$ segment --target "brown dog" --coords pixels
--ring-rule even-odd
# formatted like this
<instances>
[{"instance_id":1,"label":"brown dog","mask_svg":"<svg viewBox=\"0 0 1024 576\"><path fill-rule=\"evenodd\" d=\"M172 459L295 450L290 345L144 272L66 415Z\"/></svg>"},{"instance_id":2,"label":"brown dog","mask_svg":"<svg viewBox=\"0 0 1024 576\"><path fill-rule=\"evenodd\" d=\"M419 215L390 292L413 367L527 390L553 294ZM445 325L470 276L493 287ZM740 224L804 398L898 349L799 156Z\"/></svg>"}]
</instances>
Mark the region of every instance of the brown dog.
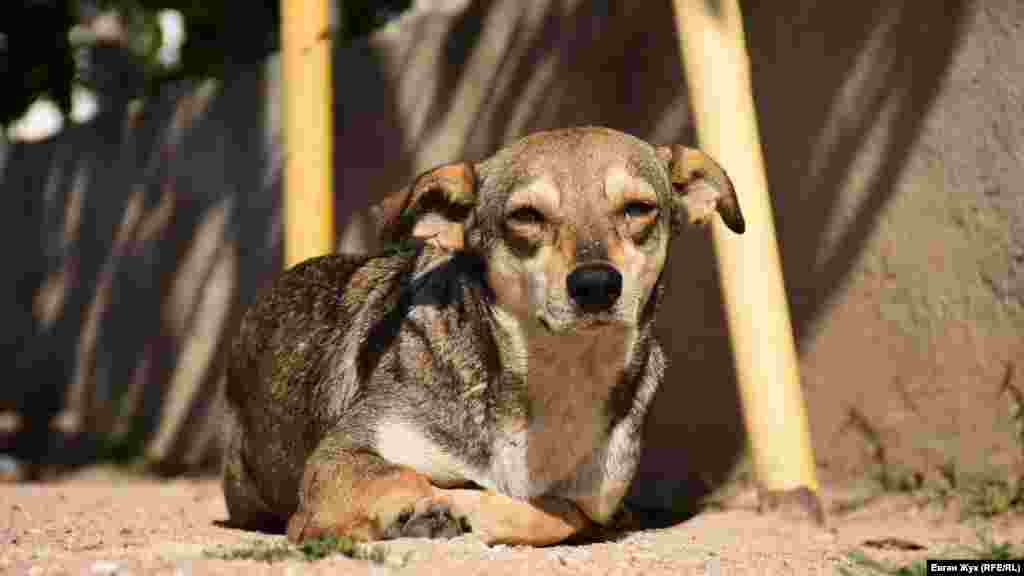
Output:
<instances>
[{"instance_id":1,"label":"brown dog","mask_svg":"<svg viewBox=\"0 0 1024 576\"><path fill-rule=\"evenodd\" d=\"M470 530L489 543L551 544L614 519L634 474L641 446L642 422L665 369L665 357L651 334L670 237L682 224L706 222L716 210L733 231L742 233L744 222L731 183L720 167L702 152L680 146L656 148L625 134L603 128L579 128L533 134L482 162L446 165L423 174L410 187L386 199L377 209L387 237L398 247L379 257L325 256L294 266L248 311L232 349L227 386L229 413L224 488L231 520L237 525L265 529L285 526L292 541L329 533L367 540L404 536L450 537Z\"/></svg>"}]
</instances>

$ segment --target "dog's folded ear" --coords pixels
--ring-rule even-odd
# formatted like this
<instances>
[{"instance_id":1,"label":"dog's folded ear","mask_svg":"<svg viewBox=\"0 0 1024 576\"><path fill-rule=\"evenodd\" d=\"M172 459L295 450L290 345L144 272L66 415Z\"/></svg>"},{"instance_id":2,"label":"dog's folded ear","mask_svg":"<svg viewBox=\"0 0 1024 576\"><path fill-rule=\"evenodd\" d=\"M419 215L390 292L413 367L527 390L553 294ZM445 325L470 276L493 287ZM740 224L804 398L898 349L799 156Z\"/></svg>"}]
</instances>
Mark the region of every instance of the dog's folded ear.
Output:
<instances>
[{"instance_id":1,"label":"dog's folded ear","mask_svg":"<svg viewBox=\"0 0 1024 576\"><path fill-rule=\"evenodd\" d=\"M695 224L705 224L709 222L713 212L717 211L729 229L738 234L744 233L745 223L732 182L719 164L702 151L679 145L673 145L657 148L658 157L666 164L670 180L674 190L673 225L678 227L684 223Z\"/></svg>"},{"instance_id":2,"label":"dog's folded ear","mask_svg":"<svg viewBox=\"0 0 1024 576\"><path fill-rule=\"evenodd\" d=\"M457 250L463 248L465 224L477 202L477 179L473 165L467 161L437 167L418 176L410 186L389 195L372 209L380 230L381 239L385 242L396 242L410 238L421 238L437 246L451 250Z\"/></svg>"}]
</instances>

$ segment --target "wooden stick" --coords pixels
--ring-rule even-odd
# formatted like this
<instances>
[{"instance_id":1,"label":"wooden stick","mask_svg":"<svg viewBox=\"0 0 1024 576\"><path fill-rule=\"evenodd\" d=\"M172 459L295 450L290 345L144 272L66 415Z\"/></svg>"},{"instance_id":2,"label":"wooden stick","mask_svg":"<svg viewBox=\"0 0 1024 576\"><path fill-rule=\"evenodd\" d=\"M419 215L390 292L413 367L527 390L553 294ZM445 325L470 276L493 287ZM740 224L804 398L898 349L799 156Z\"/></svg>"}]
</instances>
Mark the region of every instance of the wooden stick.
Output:
<instances>
[{"instance_id":1,"label":"wooden stick","mask_svg":"<svg viewBox=\"0 0 1024 576\"><path fill-rule=\"evenodd\" d=\"M802 493L817 503L817 479L799 373L798 362L784 286L750 82L749 64L738 0L674 0L678 38L700 146L723 165L734 183L748 227L742 237L730 233L719 221L713 225L712 234L737 370L744 415L755 472L765 505L766 494ZM821 517L819 502L815 516Z\"/></svg>"},{"instance_id":2,"label":"wooden stick","mask_svg":"<svg viewBox=\"0 0 1024 576\"><path fill-rule=\"evenodd\" d=\"M334 251L334 214L332 183L333 153L332 140L333 122L331 110L332 102L331 61L328 0L281 0L282 84L284 107L284 143L285 147L284 188L285 263L286 268L306 259Z\"/></svg>"}]
</instances>

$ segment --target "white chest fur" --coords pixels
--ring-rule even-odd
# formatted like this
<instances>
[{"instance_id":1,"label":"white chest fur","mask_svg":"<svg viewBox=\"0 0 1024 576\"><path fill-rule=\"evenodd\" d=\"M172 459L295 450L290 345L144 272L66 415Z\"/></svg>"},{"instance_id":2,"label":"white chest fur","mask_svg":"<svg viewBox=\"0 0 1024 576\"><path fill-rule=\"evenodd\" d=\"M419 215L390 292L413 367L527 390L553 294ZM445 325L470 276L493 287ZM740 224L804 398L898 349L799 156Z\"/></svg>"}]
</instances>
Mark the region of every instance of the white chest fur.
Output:
<instances>
[{"instance_id":1,"label":"white chest fur","mask_svg":"<svg viewBox=\"0 0 1024 576\"><path fill-rule=\"evenodd\" d=\"M609 430L611 414L608 409L611 393L619 383L624 367L629 363L636 332L628 329L559 335L534 331L527 336L515 322L506 317L502 323L506 338L503 349L507 365L524 378L529 402L529 422L506 422L492 444L492 464L483 485L518 498L529 498L542 495L560 496L577 502L592 519L603 522L610 517L625 493L634 466L633 453L637 440L632 421Z\"/></svg>"},{"instance_id":2,"label":"white chest fur","mask_svg":"<svg viewBox=\"0 0 1024 576\"><path fill-rule=\"evenodd\" d=\"M488 474L477 483L487 488L523 499L528 499L542 495L559 497L576 502L591 519L600 522L609 520L626 492L631 474L620 474L620 463L631 465L627 458L620 458L624 442L632 441L628 435L620 433L616 430L586 458L570 466L560 465L538 470L530 461L537 458L531 454L530 435L523 430L496 441L491 467Z\"/></svg>"},{"instance_id":3,"label":"white chest fur","mask_svg":"<svg viewBox=\"0 0 1024 576\"><path fill-rule=\"evenodd\" d=\"M384 421L377 427L376 448L378 455L390 462L410 467L429 477L434 485L444 488L458 486L478 475L457 456L449 453L427 437L418 429L409 423L398 421Z\"/></svg>"},{"instance_id":4,"label":"white chest fur","mask_svg":"<svg viewBox=\"0 0 1024 576\"><path fill-rule=\"evenodd\" d=\"M608 399L627 363L635 334L625 330L620 334L576 335L572 337L530 338L530 345L519 334L513 335L515 358L505 363L524 376L530 405L530 421L507 421L493 436L490 464L485 470L470 466L465 459L448 452L411 424L399 421L385 421L377 428L376 447L379 455L389 461L410 467L426 475L439 487L454 487L470 481L488 489L522 499L553 495L576 502L589 517L598 522L608 521L626 492L634 470L637 445L637 419L631 415L609 430ZM644 384L637 389L644 406L654 387Z\"/></svg>"}]
</instances>

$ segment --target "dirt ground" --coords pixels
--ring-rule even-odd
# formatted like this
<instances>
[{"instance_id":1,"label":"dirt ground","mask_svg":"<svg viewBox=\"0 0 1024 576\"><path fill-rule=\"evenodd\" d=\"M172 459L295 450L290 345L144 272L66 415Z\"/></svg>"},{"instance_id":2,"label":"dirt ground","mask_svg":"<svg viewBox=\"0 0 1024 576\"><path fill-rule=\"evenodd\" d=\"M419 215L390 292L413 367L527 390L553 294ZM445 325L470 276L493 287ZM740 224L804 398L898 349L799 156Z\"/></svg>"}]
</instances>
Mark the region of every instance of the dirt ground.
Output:
<instances>
[{"instance_id":1,"label":"dirt ground","mask_svg":"<svg viewBox=\"0 0 1024 576\"><path fill-rule=\"evenodd\" d=\"M275 562L235 559L246 551L282 548L283 537L242 531L221 526L227 512L215 478L160 480L94 468L58 482L35 484L0 484L0 574L55 574L247 574L339 573L344 574L640 574L837 574L848 568L852 574L876 574L855 561L858 552L896 567L929 557L970 557L968 550L986 542L1024 544L1024 516L1006 515L988 520L964 521L954 509L910 494L884 494L865 500L859 491L827 486L822 492L830 516L825 528L775 514L758 515L752 490L739 490L721 505L671 528L633 532L614 542L536 549L500 546L488 548L469 535L448 542L401 540L369 545L359 550L371 560L335 556L309 563L299 555Z\"/></svg>"}]
</instances>

